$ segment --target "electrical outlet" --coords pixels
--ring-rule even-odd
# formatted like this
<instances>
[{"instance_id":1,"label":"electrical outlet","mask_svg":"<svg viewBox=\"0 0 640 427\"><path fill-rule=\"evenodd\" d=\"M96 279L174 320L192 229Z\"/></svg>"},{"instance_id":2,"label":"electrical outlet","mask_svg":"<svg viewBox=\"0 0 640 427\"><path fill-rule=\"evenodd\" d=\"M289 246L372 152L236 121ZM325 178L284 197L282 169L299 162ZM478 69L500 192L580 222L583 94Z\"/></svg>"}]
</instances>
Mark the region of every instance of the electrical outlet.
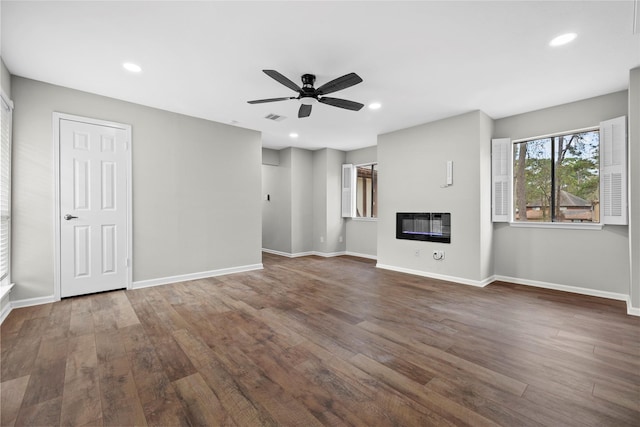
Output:
<instances>
[{"instance_id":1,"label":"electrical outlet","mask_svg":"<svg viewBox=\"0 0 640 427\"><path fill-rule=\"evenodd\" d=\"M433 258L434 260L441 261L445 259L445 252L441 250L434 250L433 253Z\"/></svg>"}]
</instances>

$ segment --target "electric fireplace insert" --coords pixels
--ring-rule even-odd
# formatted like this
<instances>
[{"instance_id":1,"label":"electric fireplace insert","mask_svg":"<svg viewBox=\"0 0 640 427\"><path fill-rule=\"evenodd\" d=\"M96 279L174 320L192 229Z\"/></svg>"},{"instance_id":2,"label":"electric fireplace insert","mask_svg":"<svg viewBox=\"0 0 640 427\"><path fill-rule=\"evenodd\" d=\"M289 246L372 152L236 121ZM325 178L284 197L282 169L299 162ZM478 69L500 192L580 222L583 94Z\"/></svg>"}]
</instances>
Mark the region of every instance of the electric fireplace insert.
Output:
<instances>
[{"instance_id":1,"label":"electric fireplace insert","mask_svg":"<svg viewBox=\"0 0 640 427\"><path fill-rule=\"evenodd\" d=\"M396 214L396 239L402 239L437 242L444 243L450 243L451 239L451 224L450 213L408 213L405 212Z\"/></svg>"}]
</instances>

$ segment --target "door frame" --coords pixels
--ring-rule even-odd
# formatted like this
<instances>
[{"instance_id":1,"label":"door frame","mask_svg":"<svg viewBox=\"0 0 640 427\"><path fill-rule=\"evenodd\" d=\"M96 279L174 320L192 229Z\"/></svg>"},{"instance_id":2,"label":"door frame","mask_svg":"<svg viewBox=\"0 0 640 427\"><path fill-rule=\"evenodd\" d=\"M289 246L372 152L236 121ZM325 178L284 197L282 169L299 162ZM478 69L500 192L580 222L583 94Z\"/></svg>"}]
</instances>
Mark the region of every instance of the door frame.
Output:
<instances>
[{"instance_id":1,"label":"door frame","mask_svg":"<svg viewBox=\"0 0 640 427\"><path fill-rule=\"evenodd\" d=\"M132 129L131 125L57 112L54 111L52 116L53 122L54 168L55 189L54 206L54 252L55 256L54 267L54 301L61 301L61 209L60 196L61 192L60 185L60 120L66 120L101 126L111 127L124 130L126 134L127 153L126 158L126 181L127 201L126 212L127 260L126 289L132 289L133 266L132 221Z\"/></svg>"}]
</instances>

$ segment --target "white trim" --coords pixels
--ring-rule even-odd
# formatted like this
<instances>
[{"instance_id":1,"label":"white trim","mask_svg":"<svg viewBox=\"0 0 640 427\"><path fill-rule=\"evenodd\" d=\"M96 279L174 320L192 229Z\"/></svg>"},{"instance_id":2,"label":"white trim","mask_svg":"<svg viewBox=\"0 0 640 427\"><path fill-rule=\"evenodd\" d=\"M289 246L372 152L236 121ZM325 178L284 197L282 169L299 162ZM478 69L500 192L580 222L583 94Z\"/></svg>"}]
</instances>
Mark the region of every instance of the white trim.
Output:
<instances>
[{"instance_id":1,"label":"white trim","mask_svg":"<svg viewBox=\"0 0 640 427\"><path fill-rule=\"evenodd\" d=\"M559 136L563 136L578 133L589 132L599 130L599 126L593 126L589 127L565 131L556 132L537 136L523 138L511 140L513 144L518 143L531 141L553 137Z\"/></svg>"},{"instance_id":2,"label":"white trim","mask_svg":"<svg viewBox=\"0 0 640 427\"><path fill-rule=\"evenodd\" d=\"M376 266L378 268L415 275L445 281L478 287L484 287L493 282L496 279L492 276L481 281L479 281L463 278L416 270L393 266L377 263Z\"/></svg>"},{"instance_id":3,"label":"white trim","mask_svg":"<svg viewBox=\"0 0 640 427\"><path fill-rule=\"evenodd\" d=\"M54 300L58 302L61 298L60 243L61 215L60 208L60 135L60 120L66 120L102 126L112 127L124 130L126 132L127 144L127 164L126 168L127 202L127 257L128 262L127 283L127 289L132 289L133 283L133 251L132 206L132 125L114 122L56 112L52 112L53 127L54 187L54 252L55 256L54 265Z\"/></svg>"},{"instance_id":4,"label":"white trim","mask_svg":"<svg viewBox=\"0 0 640 427\"><path fill-rule=\"evenodd\" d=\"M6 303L0 312L0 326L12 310L11 302L9 299L9 295L11 291L14 286L14 283L9 285L0 287L0 304L6 300Z\"/></svg>"},{"instance_id":5,"label":"white trim","mask_svg":"<svg viewBox=\"0 0 640 427\"><path fill-rule=\"evenodd\" d=\"M10 293L12 289L15 285L16 284L12 283L11 284L4 286L0 286L0 301L6 297Z\"/></svg>"},{"instance_id":6,"label":"white trim","mask_svg":"<svg viewBox=\"0 0 640 427\"><path fill-rule=\"evenodd\" d=\"M519 228L535 228L558 229L590 230L602 230L605 224L599 223L580 223L558 222L545 222L523 221L513 221L509 222L509 226Z\"/></svg>"},{"instance_id":7,"label":"white trim","mask_svg":"<svg viewBox=\"0 0 640 427\"><path fill-rule=\"evenodd\" d=\"M12 311L12 307L11 302L8 302L0 312L0 326Z\"/></svg>"},{"instance_id":8,"label":"white trim","mask_svg":"<svg viewBox=\"0 0 640 427\"><path fill-rule=\"evenodd\" d=\"M137 289L188 281L202 279L224 275L251 271L263 269L263 263L255 264L207 271L166 277L162 278L152 279L133 282L132 289Z\"/></svg>"},{"instance_id":9,"label":"white trim","mask_svg":"<svg viewBox=\"0 0 640 427\"><path fill-rule=\"evenodd\" d=\"M629 299L628 295L586 288L572 286L540 281L518 278L506 276L496 275L495 278L496 281L502 281L516 284L560 291L598 297L616 300L627 301L627 303Z\"/></svg>"},{"instance_id":10,"label":"white trim","mask_svg":"<svg viewBox=\"0 0 640 427\"><path fill-rule=\"evenodd\" d=\"M40 305L44 304L53 303L60 300L56 300L54 294L49 296L32 298L11 301L11 309L33 306Z\"/></svg>"},{"instance_id":11,"label":"white trim","mask_svg":"<svg viewBox=\"0 0 640 427\"><path fill-rule=\"evenodd\" d=\"M377 260L377 255L372 255L359 253L347 251L343 254L349 256L364 258L367 259Z\"/></svg>"},{"instance_id":12,"label":"white trim","mask_svg":"<svg viewBox=\"0 0 640 427\"><path fill-rule=\"evenodd\" d=\"M304 256L309 256L314 254L312 252L308 252L293 254L285 252L269 249L265 248L261 248L262 252L264 252L272 254L289 258L294 258Z\"/></svg>"},{"instance_id":13,"label":"white trim","mask_svg":"<svg viewBox=\"0 0 640 427\"><path fill-rule=\"evenodd\" d=\"M477 281L415 270L386 265L378 263L375 267L390 270L430 278L479 287L484 287L496 281L506 282L521 285L560 291L617 300L626 302L627 310L627 315L640 316L640 308L632 307L629 295L623 294L558 284L498 275L491 276L481 281Z\"/></svg>"},{"instance_id":14,"label":"white trim","mask_svg":"<svg viewBox=\"0 0 640 427\"><path fill-rule=\"evenodd\" d=\"M377 222L379 218L375 217L349 217L351 218L346 218L354 221L369 222Z\"/></svg>"},{"instance_id":15,"label":"white trim","mask_svg":"<svg viewBox=\"0 0 640 427\"><path fill-rule=\"evenodd\" d=\"M359 256L364 257L369 257L364 255L356 254L350 254L345 251L333 252L329 253L317 251L311 251L295 253L289 253L270 249L262 248L262 252L264 252L272 254L289 258L295 258L309 256L317 256L326 258L347 255Z\"/></svg>"},{"instance_id":16,"label":"white trim","mask_svg":"<svg viewBox=\"0 0 640 427\"><path fill-rule=\"evenodd\" d=\"M4 91L0 88L0 96L5 102L8 105L11 110L14 110L14 104L13 102Z\"/></svg>"},{"instance_id":17,"label":"white trim","mask_svg":"<svg viewBox=\"0 0 640 427\"><path fill-rule=\"evenodd\" d=\"M313 251L312 254L316 256L327 258L341 256L346 255L346 251L333 252L329 253L316 251Z\"/></svg>"}]
</instances>

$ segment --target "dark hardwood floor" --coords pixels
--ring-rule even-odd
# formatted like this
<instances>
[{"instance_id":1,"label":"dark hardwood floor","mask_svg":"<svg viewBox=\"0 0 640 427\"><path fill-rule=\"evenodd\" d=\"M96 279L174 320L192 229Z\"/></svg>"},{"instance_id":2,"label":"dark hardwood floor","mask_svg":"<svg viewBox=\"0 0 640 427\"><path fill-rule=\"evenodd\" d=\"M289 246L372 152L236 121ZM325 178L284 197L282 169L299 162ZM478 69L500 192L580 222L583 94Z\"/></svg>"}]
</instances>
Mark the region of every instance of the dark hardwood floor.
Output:
<instances>
[{"instance_id":1,"label":"dark hardwood floor","mask_svg":"<svg viewBox=\"0 0 640 427\"><path fill-rule=\"evenodd\" d=\"M164 425L248 426L267 425L306 426L320 425L403 426L451 425L558 426L640 426L640 318L628 316L623 302L495 282L483 289L376 269L374 262L352 257L290 259L264 254L264 270L131 291L119 291L67 299L60 302L14 310L1 326L1 425Z\"/></svg>"}]
</instances>

